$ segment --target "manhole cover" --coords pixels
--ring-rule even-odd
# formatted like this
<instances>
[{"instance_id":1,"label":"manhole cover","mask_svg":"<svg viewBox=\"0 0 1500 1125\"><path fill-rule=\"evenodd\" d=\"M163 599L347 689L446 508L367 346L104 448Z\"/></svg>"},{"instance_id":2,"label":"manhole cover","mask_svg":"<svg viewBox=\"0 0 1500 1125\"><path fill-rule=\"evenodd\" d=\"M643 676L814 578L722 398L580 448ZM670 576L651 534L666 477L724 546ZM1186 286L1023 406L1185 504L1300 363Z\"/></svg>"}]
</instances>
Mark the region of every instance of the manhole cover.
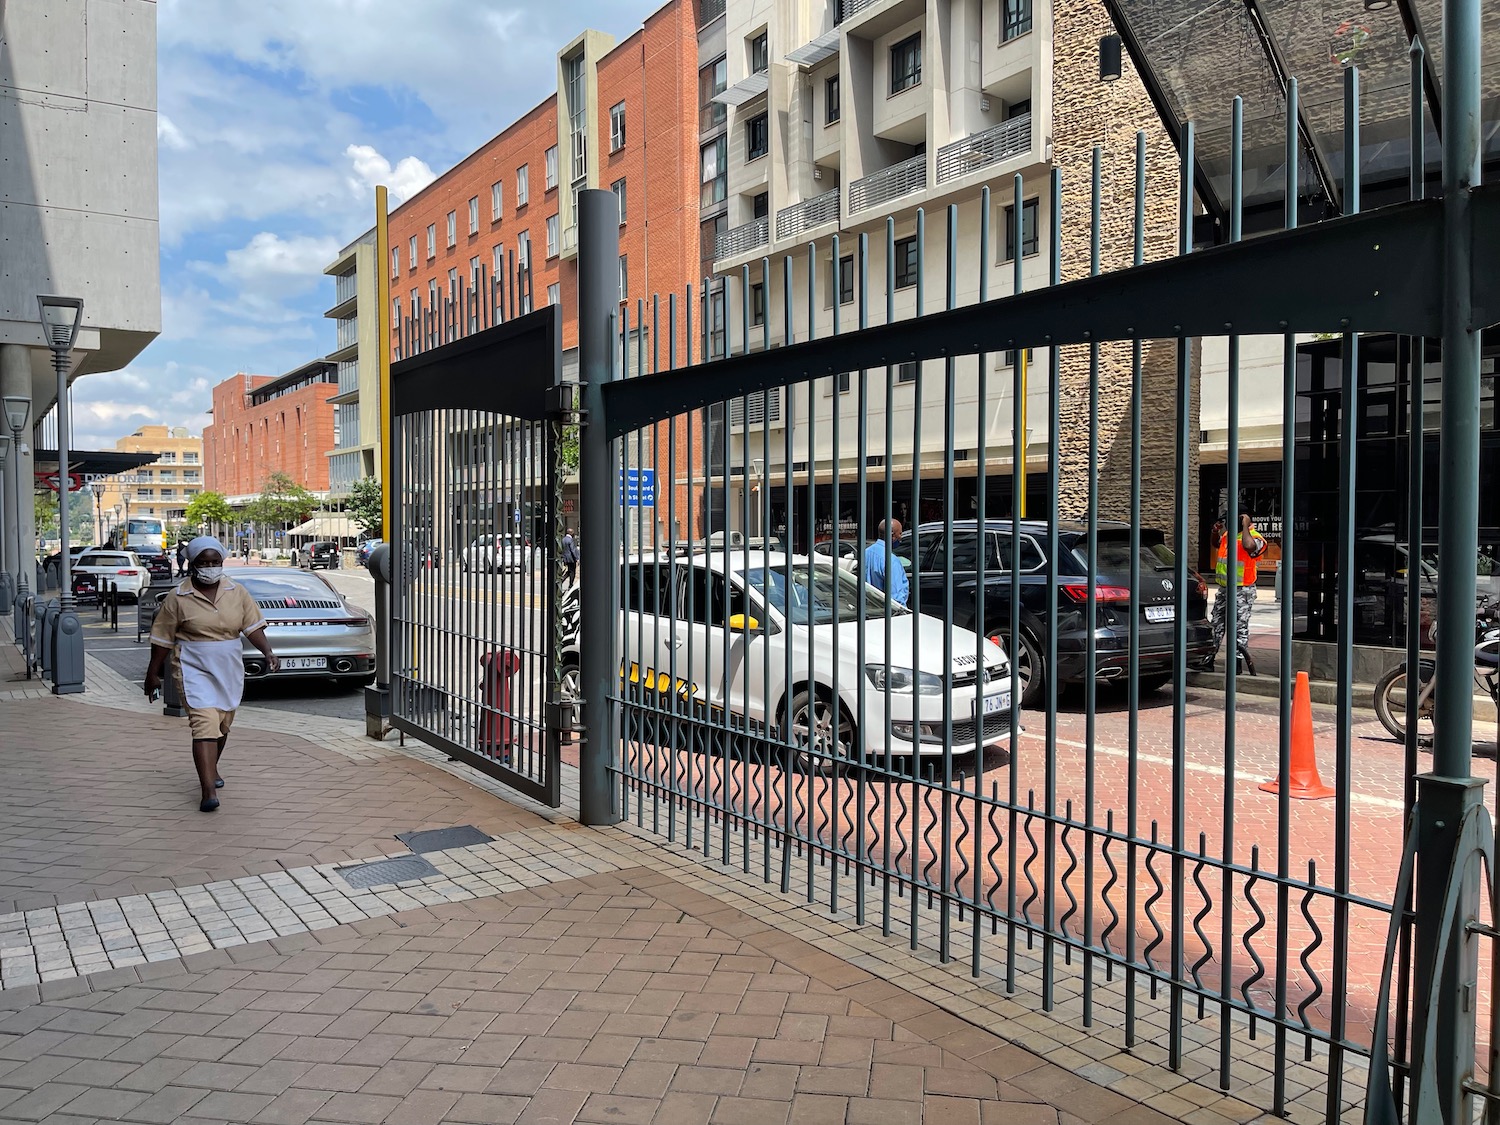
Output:
<instances>
[{"instance_id":1,"label":"manhole cover","mask_svg":"<svg viewBox=\"0 0 1500 1125\"><path fill-rule=\"evenodd\" d=\"M396 838L404 843L415 853L440 851L491 842L492 838L471 825L396 834Z\"/></svg>"},{"instance_id":2,"label":"manhole cover","mask_svg":"<svg viewBox=\"0 0 1500 1125\"><path fill-rule=\"evenodd\" d=\"M417 855L392 858L336 869L337 873L352 887L363 888L393 884L420 879L439 874L438 870L429 862Z\"/></svg>"}]
</instances>

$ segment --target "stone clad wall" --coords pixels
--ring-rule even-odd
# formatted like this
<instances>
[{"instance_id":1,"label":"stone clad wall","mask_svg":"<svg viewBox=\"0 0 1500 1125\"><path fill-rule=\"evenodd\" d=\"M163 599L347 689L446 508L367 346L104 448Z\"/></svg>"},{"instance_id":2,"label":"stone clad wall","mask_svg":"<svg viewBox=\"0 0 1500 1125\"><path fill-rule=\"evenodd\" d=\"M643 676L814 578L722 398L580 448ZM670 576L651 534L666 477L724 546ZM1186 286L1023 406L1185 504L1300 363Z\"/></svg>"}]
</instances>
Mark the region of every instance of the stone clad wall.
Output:
<instances>
[{"instance_id":1,"label":"stone clad wall","mask_svg":"<svg viewBox=\"0 0 1500 1125\"><path fill-rule=\"evenodd\" d=\"M1179 157L1127 55L1121 80L1105 84L1098 79L1099 39L1115 30L1100 0L1058 0L1054 5L1053 160L1063 175L1063 281L1088 275L1090 263L1091 165L1094 145L1102 147L1100 265L1103 272L1130 266L1134 250L1136 131L1144 129L1147 139L1146 260L1159 260L1177 253ZM1177 350L1174 340L1145 342L1143 360L1143 440L1142 511L1144 524L1174 534ZM1132 471L1130 441L1131 345L1111 344L1100 348L1099 452L1101 517L1127 519ZM1066 517L1084 517L1088 506L1089 348L1062 348L1060 412L1061 456L1059 511ZM1191 343L1190 445L1188 451L1191 513L1196 513L1199 467L1201 344ZM1196 518L1189 519L1190 558L1196 557Z\"/></svg>"}]
</instances>

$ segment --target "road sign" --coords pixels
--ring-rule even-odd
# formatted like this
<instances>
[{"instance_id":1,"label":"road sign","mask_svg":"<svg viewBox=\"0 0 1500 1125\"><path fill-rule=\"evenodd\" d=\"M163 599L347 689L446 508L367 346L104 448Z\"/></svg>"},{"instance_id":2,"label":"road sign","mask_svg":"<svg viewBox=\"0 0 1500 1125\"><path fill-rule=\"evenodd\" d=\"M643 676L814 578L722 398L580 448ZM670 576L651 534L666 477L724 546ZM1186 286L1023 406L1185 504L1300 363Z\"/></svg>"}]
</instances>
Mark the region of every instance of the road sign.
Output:
<instances>
[{"instance_id":1,"label":"road sign","mask_svg":"<svg viewBox=\"0 0 1500 1125\"><path fill-rule=\"evenodd\" d=\"M656 507L656 485L654 469L629 468L621 471L619 488L622 502L626 507Z\"/></svg>"}]
</instances>

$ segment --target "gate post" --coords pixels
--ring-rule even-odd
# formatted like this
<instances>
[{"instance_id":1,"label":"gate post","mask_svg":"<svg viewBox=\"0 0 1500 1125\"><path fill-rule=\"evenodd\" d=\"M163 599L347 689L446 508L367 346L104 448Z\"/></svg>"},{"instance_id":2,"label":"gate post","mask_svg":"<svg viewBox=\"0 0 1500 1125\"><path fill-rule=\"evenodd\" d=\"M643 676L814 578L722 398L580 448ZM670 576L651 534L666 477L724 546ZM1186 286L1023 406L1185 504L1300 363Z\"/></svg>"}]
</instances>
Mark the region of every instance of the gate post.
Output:
<instances>
[{"instance_id":1,"label":"gate post","mask_svg":"<svg viewBox=\"0 0 1500 1125\"><path fill-rule=\"evenodd\" d=\"M579 363L583 415L579 437L580 525L580 681L583 736L580 752L580 822L588 826L616 824L620 818L611 768L619 743L615 709L609 700L619 675L618 630L614 603L619 561L618 526L613 518L616 472L605 427L602 387L612 376L613 320L619 306L619 203L612 191L591 188L578 193Z\"/></svg>"},{"instance_id":2,"label":"gate post","mask_svg":"<svg viewBox=\"0 0 1500 1125\"><path fill-rule=\"evenodd\" d=\"M1443 26L1443 284L1442 391L1440 437L1443 460L1439 497L1435 731L1432 772L1418 778L1415 958L1413 1001L1411 1121L1417 1123L1471 1120L1474 1097L1464 1087L1474 1077L1477 1007L1477 941L1469 929L1479 908L1479 815L1483 807L1483 781L1472 777L1472 682L1478 515L1480 335L1472 326L1472 276L1475 236L1469 195L1481 179L1481 0L1445 0Z\"/></svg>"},{"instance_id":3,"label":"gate post","mask_svg":"<svg viewBox=\"0 0 1500 1125\"><path fill-rule=\"evenodd\" d=\"M374 579L375 599L375 684L366 688L364 693L366 736L382 741L389 733L391 710L390 680L391 652L391 560L389 543L382 543L373 549L368 560L368 569ZM389 493L390 486L388 482L385 490Z\"/></svg>"}]
</instances>

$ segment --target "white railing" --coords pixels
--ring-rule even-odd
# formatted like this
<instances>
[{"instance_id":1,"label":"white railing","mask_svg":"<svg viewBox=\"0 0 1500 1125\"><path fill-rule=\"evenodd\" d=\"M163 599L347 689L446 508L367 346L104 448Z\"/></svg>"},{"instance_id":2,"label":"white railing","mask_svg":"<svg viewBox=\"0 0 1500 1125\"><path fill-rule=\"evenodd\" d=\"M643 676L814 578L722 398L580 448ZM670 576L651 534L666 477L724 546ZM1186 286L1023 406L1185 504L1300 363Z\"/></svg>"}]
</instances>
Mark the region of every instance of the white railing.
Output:
<instances>
[{"instance_id":1,"label":"white railing","mask_svg":"<svg viewBox=\"0 0 1500 1125\"><path fill-rule=\"evenodd\" d=\"M839 218L839 190L836 188L777 212L776 236L778 240L797 237L808 230Z\"/></svg>"},{"instance_id":2,"label":"white railing","mask_svg":"<svg viewBox=\"0 0 1500 1125\"><path fill-rule=\"evenodd\" d=\"M729 403L729 424L731 428L757 427L768 423L775 424L779 423L781 418L781 396L779 390L768 390L741 398L731 399Z\"/></svg>"},{"instance_id":3,"label":"white railing","mask_svg":"<svg viewBox=\"0 0 1500 1125\"><path fill-rule=\"evenodd\" d=\"M759 218L728 231L717 237L715 245L715 257L721 259L747 252L769 244L769 221L765 218Z\"/></svg>"},{"instance_id":4,"label":"white railing","mask_svg":"<svg viewBox=\"0 0 1500 1125\"><path fill-rule=\"evenodd\" d=\"M850 213L857 212L925 188L927 177L927 158L924 153L854 181L850 186Z\"/></svg>"},{"instance_id":5,"label":"white railing","mask_svg":"<svg viewBox=\"0 0 1500 1125\"><path fill-rule=\"evenodd\" d=\"M940 148L937 154L937 182L943 183L982 168L1025 154L1031 149L1032 119L1028 112L982 132L974 134Z\"/></svg>"}]
</instances>

